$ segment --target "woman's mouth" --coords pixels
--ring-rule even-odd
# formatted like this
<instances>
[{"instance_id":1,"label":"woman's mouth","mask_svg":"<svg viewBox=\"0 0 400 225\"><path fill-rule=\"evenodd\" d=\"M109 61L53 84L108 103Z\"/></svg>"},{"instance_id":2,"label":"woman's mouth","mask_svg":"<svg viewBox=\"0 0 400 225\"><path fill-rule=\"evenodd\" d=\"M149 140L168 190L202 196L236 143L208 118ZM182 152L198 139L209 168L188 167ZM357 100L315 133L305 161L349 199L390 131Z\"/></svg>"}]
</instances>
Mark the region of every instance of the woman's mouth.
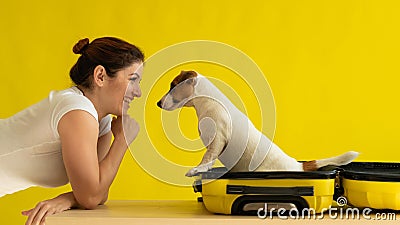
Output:
<instances>
[{"instance_id":1,"label":"woman's mouth","mask_svg":"<svg viewBox=\"0 0 400 225\"><path fill-rule=\"evenodd\" d=\"M127 97L125 97L123 101L128 104L132 101L133 101L133 98Z\"/></svg>"}]
</instances>

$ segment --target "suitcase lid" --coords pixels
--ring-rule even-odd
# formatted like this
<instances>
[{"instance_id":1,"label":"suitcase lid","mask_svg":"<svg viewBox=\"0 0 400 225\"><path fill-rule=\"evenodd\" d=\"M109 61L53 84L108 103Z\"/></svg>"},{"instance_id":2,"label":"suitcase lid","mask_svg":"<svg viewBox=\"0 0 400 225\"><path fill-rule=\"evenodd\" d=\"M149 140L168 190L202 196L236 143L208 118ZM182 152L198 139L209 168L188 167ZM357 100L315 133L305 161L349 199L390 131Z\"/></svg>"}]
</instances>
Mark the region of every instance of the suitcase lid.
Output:
<instances>
[{"instance_id":1,"label":"suitcase lid","mask_svg":"<svg viewBox=\"0 0 400 225\"><path fill-rule=\"evenodd\" d=\"M394 182L400 182L400 163L394 163L372 162L353 162L349 164L341 167L343 171L340 172L340 174L343 178L348 179L354 180L371 181Z\"/></svg>"},{"instance_id":2,"label":"suitcase lid","mask_svg":"<svg viewBox=\"0 0 400 225\"><path fill-rule=\"evenodd\" d=\"M207 172L203 172L198 174L202 179L334 179L336 176L336 170L324 171L309 171L305 172L301 171L280 171L258 172L230 172L224 167L216 167L218 168L213 168Z\"/></svg>"}]
</instances>

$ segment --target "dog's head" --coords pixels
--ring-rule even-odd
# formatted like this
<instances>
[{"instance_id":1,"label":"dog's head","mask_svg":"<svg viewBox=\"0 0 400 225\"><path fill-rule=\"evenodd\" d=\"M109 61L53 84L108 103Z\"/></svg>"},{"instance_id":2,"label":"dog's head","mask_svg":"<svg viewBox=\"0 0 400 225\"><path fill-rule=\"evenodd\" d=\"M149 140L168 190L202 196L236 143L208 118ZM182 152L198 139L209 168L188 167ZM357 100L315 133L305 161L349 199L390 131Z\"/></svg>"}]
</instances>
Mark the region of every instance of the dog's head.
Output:
<instances>
[{"instance_id":1,"label":"dog's head","mask_svg":"<svg viewBox=\"0 0 400 225\"><path fill-rule=\"evenodd\" d=\"M193 96L196 83L197 73L194 71L181 71L181 73L171 82L170 89L167 94L164 95L161 100L156 103L161 108L170 111L185 106L190 106L190 97Z\"/></svg>"}]
</instances>

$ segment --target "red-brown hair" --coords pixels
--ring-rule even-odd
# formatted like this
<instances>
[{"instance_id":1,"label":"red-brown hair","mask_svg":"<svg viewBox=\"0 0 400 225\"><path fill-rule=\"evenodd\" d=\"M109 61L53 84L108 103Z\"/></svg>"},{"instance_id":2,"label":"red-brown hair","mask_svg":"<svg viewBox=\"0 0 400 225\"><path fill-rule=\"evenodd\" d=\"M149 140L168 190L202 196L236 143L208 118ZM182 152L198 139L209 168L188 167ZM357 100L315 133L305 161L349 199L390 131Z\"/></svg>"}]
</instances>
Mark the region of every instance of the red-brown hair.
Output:
<instances>
[{"instance_id":1,"label":"red-brown hair","mask_svg":"<svg viewBox=\"0 0 400 225\"><path fill-rule=\"evenodd\" d=\"M137 62L144 62L144 54L138 47L120 39L113 37L103 37L93 40L90 44L88 38L81 39L73 48L73 53L81 55L70 71L70 77L75 84L87 88L91 88L92 82L92 75L96 66L101 65L105 68L108 76L114 77L116 72L129 66Z\"/></svg>"}]
</instances>

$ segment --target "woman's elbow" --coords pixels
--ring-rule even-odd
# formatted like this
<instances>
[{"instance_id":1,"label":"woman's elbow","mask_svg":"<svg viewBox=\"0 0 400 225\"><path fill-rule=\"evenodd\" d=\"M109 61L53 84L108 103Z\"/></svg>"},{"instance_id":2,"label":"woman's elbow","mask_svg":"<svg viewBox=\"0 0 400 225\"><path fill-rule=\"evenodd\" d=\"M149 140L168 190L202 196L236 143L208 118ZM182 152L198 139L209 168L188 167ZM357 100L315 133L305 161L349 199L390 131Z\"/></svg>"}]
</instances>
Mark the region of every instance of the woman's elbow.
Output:
<instances>
[{"instance_id":1,"label":"woman's elbow","mask_svg":"<svg viewBox=\"0 0 400 225\"><path fill-rule=\"evenodd\" d=\"M94 209L101 203L102 199L97 197L87 196L89 197L82 197L77 199L77 201L82 208L90 210Z\"/></svg>"},{"instance_id":2,"label":"woman's elbow","mask_svg":"<svg viewBox=\"0 0 400 225\"><path fill-rule=\"evenodd\" d=\"M108 200L108 192L107 195L106 193L99 204L102 205Z\"/></svg>"}]
</instances>

